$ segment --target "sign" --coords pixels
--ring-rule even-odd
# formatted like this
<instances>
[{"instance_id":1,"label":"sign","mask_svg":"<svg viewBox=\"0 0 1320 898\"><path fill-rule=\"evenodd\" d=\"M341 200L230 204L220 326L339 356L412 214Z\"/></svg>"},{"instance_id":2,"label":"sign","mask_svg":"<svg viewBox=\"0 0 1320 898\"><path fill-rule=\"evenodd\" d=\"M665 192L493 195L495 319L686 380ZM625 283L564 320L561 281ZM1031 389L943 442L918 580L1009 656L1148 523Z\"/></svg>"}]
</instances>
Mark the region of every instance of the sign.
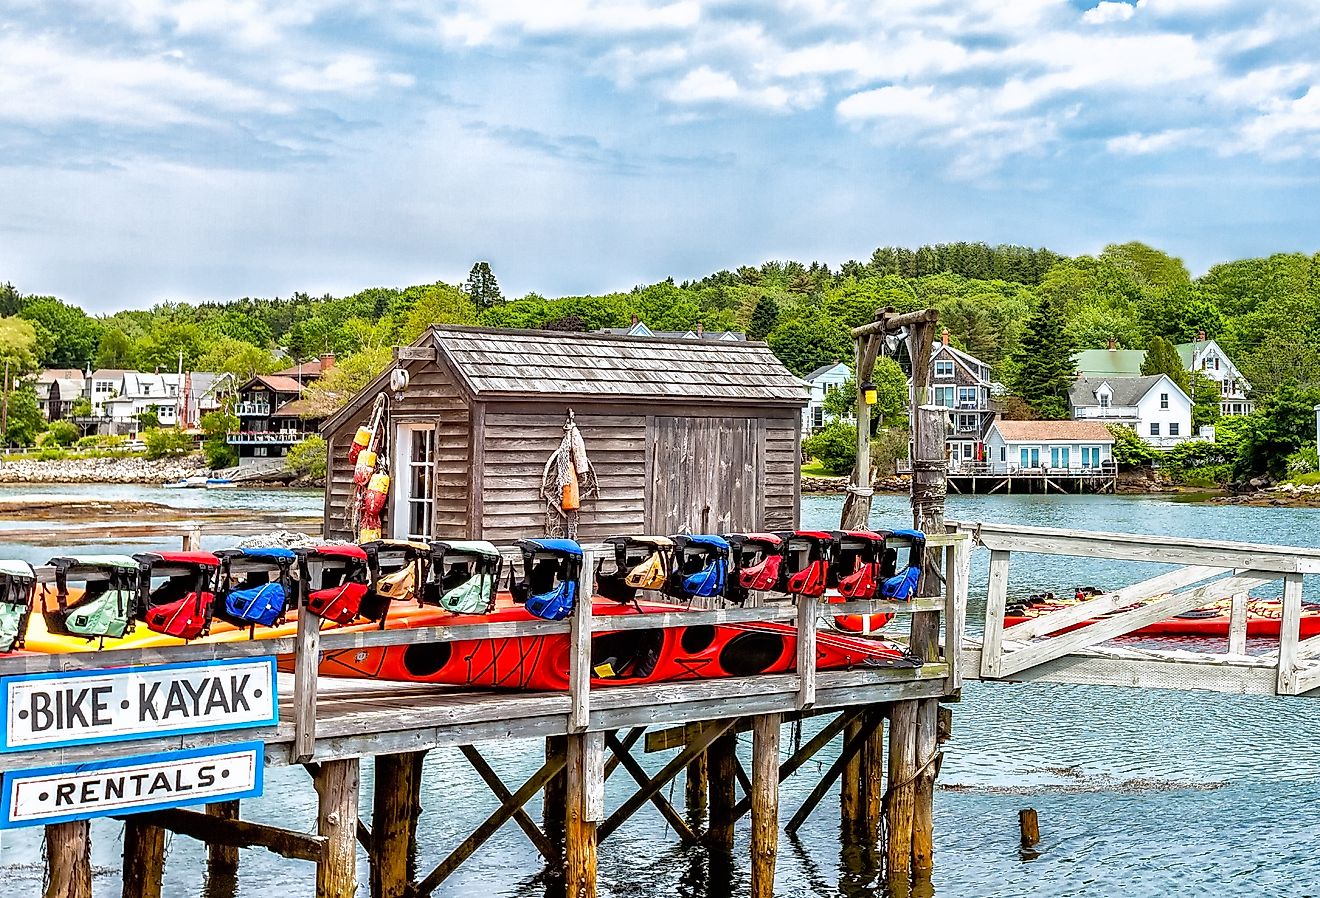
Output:
<instances>
[{"instance_id":1,"label":"sign","mask_svg":"<svg viewBox=\"0 0 1320 898\"><path fill-rule=\"evenodd\" d=\"M272 726L279 722L275 657L266 656L127 668L84 670L0 677L0 752L10 752L253 727Z\"/></svg>"},{"instance_id":2,"label":"sign","mask_svg":"<svg viewBox=\"0 0 1320 898\"><path fill-rule=\"evenodd\" d=\"M28 770L6 771L0 783L0 829L65 822L118 814L129 814L199 803L260 796L263 788L264 743L246 742L227 745Z\"/></svg>"}]
</instances>

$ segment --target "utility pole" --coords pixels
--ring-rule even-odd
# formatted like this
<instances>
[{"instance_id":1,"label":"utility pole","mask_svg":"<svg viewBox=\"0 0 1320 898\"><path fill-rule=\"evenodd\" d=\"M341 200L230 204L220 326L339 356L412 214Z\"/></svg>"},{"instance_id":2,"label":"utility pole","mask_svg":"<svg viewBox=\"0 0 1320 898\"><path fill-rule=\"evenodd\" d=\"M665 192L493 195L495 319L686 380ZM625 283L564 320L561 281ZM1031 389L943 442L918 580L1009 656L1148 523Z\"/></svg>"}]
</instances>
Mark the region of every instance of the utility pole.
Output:
<instances>
[{"instance_id":1,"label":"utility pole","mask_svg":"<svg viewBox=\"0 0 1320 898\"><path fill-rule=\"evenodd\" d=\"M10 388L10 362L7 358L5 365L3 402L0 411L0 438L3 438L6 449L8 444L7 431L7 422Z\"/></svg>"}]
</instances>

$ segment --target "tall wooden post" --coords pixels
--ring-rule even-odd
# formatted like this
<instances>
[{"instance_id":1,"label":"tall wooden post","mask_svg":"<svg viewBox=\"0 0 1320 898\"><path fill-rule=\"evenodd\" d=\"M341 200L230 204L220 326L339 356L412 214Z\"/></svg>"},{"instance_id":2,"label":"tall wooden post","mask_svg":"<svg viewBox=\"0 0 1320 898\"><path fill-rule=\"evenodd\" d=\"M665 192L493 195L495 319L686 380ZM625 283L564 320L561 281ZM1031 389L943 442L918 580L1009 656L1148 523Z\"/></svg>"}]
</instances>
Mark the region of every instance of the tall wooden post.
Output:
<instances>
[{"instance_id":1,"label":"tall wooden post","mask_svg":"<svg viewBox=\"0 0 1320 898\"><path fill-rule=\"evenodd\" d=\"M123 850L123 898L161 898L165 856L165 832L163 828L142 823L138 818L130 817L125 823Z\"/></svg>"},{"instance_id":2,"label":"tall wooden post","mask_svg":"<svg viewBox=\"0 0 1320 898\"><path fill-rule=\"evenodd\" d=\"M709 773L707 752L701 752L687 765L685 779L685 801L688 814L690 818L699 818L707 809L707 796L709 785Z\"/></svg>"},{"instance_id":3,"label":"tall wooden post","mask_svg":"<svg viewBox=\"0 0 1320 898\"><path fill-rule=\"evenodd\" d=\"M886 715L882 706L872 706L866 713L877 722L858 758L862 760L864 771L862 778L861 826L864 845L874 846L878 838L880 821L883 809L885 757L884 752L884 724L880 719Z\"/></svg>"},{"instance_id":4,"label":"tall wooden post","mask_svg":"<svg viewBox=\"0 0 1320 898\"><path fill-rule=\"evenodd\" d=\"M557 848L562 858L565 838L565 822L567 818L567 774L565 769L547 779L543 795L543 828L548 841ZM567 736L548 736L545 741L545 758L548 763L558 759L566 759L567 751Z\"/></svg>"},{"instance_id":5,"label":"tall wooden post","mask_svg":"<svg viewBox=\"0 0 1320 898\"><path fill-rule=\"evenodd\" d=\"M43 898L91 898L90 829L88 821L75 821L49 825L45 827L46 850L46 876L47 884Z\"/></svg>"},{"instance_id":6,"label":"tall wooden post","mask_svg":"<svg viewBox=\"0 0 1320 898\"><path fill-rule=\"evenodd\" d=\"M597 891L597 828L604 815L604 735L601 731L569 735L567 741L567 802L565 868L565 892L569 898L595 898Z\"/></svg>"},{"instance_id":7,"label":"tall wooden post","mask_svg":"<svg viewBox=\"0 0 1320 898\"><path fill-rule=\"evenodd\" d=\"M765 714L753 717L753 760L752 781L751 898L773 898L778 839L779 764L781 724L781 714Z\"/></svg>"},{"instance_id":8,"label":"tall wooden post","mask_svg":"<svg viewBox=\"0 0 1320 898\"><path fill-rule=\"evenodd\" d=\"M357 849L356 832L358 820L359 762L357 758L323 762L313 773L315 787L318 794L318 834L328 839L325 855L317 866L316 885L316 898L354 898L357 887Z\"/></svg>"},{"instance_id":9,"label":"tall wooden post","mask_svg":"<svg viewBox=\"0 0 1320 898\"><path fill-rule=\"evenodd\" d=\"M892 892L907 893L912 861L912 839L914 792L913 782L917 701L899 701L891 708L888 773L890 784L886 820L888 843L886 848L888 877Z\"/></svg>"},{"instance_id":10,"label":"tall wooden post","mask_svg":"<svg viewBox=\"0 0 1320 898\"><path fill-rule=\"evenodd\" d=\"M239 861L238 848L234 846L207 843L207 878L209 882L221 877L234 877L238 871ZM205 809L206 814L225 820L237 820L240 815L240 802L235 800L208 804Z\"/></svg>"},{"instance_id":11,"label":"tall wooden post","mask_svg":"<svg viewBox=\"0 0 1320 898\"><path fill-rule=\"evenodd\" d=\"M857 835L863 828L863 753L858 753L846 762L841 775L840 786L840 806L841 826L844 832L850 836ZM860 717L854 717L846 724L843 739L844 745L857 738L863 728Z\"/></svg>"},{"instance_id":12,"label":"tall wooden post","mask_svg":"<svg viewBox=\"0 0 1320 898\"><path fill-rule=\"evenodd\" d=\"M709 762L708 781L710 797L710 813L707 840L711 847L721 852L731 853L734 845L737 768L737 734L731 730L718 738L707 751Z\"/></svg>"},{"instance_id":13,"label":"tall wooden post","mask_svg":"<svg viewBox=\"0 0 1320 898\"><path fill-rule=\"evenodd\" d=\"M406 876L409 882L416 881L417 875L418 840L418 822L423 809L421 803L424 763L426 754L425 750L408 753L412 766L412 774L410 782L411 794L412 823L408 833Z\"/></svg>"},{"instance_id":14,"label":"tall wooden post","mask_svg":"<svg viewBox=\"0 0 1320 898\"><path fill-rule=\"evenodd\" d=\"M371 898L405 898L410 882L407 847L415 838L416 819L413 778L417 769L411 753L376 756L375 762L375 783L371 830L371 846L369 854Z\"/></svg>"}]
</instances>

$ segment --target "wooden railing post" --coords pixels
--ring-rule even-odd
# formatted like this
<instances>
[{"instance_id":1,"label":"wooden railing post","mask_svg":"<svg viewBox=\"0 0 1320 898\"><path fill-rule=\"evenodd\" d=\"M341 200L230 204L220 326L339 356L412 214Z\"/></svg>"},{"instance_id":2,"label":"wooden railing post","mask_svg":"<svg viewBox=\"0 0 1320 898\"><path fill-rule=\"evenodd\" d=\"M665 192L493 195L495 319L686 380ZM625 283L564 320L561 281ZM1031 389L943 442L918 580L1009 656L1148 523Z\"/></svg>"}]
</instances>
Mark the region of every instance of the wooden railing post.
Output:
<instances>
[{"instance_id":1,"label":"wooden railing post","mask_svg":"<svg viewBox=\"0 0 1320 898\"><path fill-rule=\"evenodd\" d=\"M295 722L293 757L295 763L305 763L312 760L315 752L318 674L320 655L320 618L306 610L309 584L300 579L298 587L299 596L295 656L294 704Z\"/></svg>"},{"instance_id":2,"label":"wooden railing post","mask_svg":"<svg viewBox=\"0 0 1320 898\"><path fill-rule=\"evenodd\" d=\"M980 675L989 678L998 678L1001 672L1004 628L1010 558L1009 551L991 550Z\"/></svg>"},{"instance_id":3,"label":"wooden railing post","mask_svg":"<svg viewBox=\"0 0 1320 898\"><path fill-rule=\"evenodd\" d=\"M571 734L585 731L589 723L590 715L591 646L594 587L594 554L584 549L578 583L576 604L570 619L569 689L570 705L568 728Z\"/></svg>"},{"instance_id":4,"label":"wooden railing post","mask_svg":"<svg viewBox=\"0 0 1320 898\"><path fill-rule=\"evenodd\" d=\"M816 699L817 673L817 632L816 628L819 609L819 600L814 597L797 595L797 637L796 670L800 683L795 703L798 710L808 709L814 706Z\"/></svg>"},{"instance_id":5,"label":"wooden railing post","mask_svg":"<svg viewBox=\"0 0 1320 898\"><path fill-rule=\"evenodd\" d=\"M1276 690L1281 695L1298 695L1298 676L1297 647L1300 640L1300 625L1302 609L1303 585L1302 574L1290 573L1284 576L1284 585L1280 627L1280 640L1278 658L1278 672Z\"/></svg>"},{"instance_id":6,"label":"wooden railing post","mask_svg":"<svg viewBox=\"0 0 1320 898\"><path fill-rule=\"evenodd\" d=\"M1228 648L1230 654L1242 655L1246 653L1247 637L1247 604L1250 596L1244 591L1231 596Z\"/></svg>"}]
</instances>

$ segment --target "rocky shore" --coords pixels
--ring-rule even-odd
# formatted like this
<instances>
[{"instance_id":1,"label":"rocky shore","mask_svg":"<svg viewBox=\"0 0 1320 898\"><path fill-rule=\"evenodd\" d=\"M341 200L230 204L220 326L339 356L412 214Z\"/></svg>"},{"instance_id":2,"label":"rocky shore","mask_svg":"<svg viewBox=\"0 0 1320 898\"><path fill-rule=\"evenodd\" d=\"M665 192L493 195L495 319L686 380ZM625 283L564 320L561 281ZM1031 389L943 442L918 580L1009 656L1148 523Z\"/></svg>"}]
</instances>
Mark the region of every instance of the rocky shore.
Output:
<instances>
[{"instance_id":1,"label":"rocky shore","mask_svg":"<svg viewBox=\"0 0 1320 898\"><path fill-rule=\"evenodd\" d=\"M849 477L827 477L805 476L801 478L801 490L803 494L833 494L845 492L849 482ZM910 491L910 478L905 476L891 476L877 479L873 488L878 492L906 493Z\"/></svg>"},{"instance_id":2,"label":"rocky shore","mask_svg":"<svg viewBox=\"0 0 1320 898\"><path fill-rule=\"evenodd\" d=\"M46 461L30 460L0 461L0 483L126 483L159 484L179 481L184 478L208 472L205 460L199 455L154 460L134 457L126 458L72 458Z\"/></svg>"},{"instance_id":3,"label":"rocky shore","mask_svg":"<svg viewBox=\"0 0 1320 898\"><path fill-rule=\"evenodd\" d=\"M1261 486L1254 480L1251 491L1230 496L1218 497L1209 500L1214 503L1265 507L1270 506L1289 507L1320 508L1320 485L1298 485L1287 483L1270 486Z\"/></svg>"}]
</instances>

